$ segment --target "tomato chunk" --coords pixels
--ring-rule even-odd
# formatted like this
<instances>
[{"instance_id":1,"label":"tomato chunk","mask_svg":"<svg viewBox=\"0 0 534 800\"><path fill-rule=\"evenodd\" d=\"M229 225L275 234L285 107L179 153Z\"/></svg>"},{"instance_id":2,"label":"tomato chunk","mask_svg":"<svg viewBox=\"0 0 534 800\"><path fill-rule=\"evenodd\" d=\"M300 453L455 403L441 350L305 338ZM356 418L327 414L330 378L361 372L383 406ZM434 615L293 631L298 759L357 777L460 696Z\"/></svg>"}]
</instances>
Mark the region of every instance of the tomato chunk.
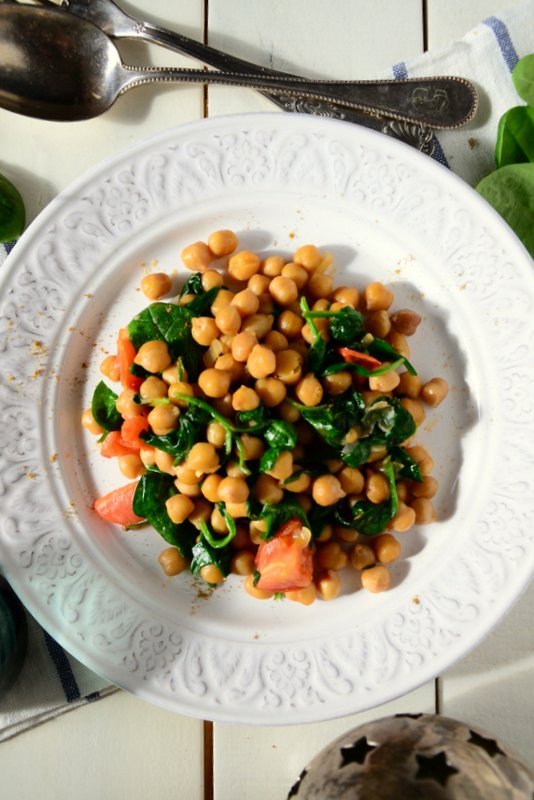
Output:
<instances>
[{"instance_id":1,"label":"tomato chunk","mask_svg":"<svg viewBox=\"0 0 534 800\"><path fill-rule=\"evenodd\" d=\"M132 525L144 521L141 517L137 516L133 511L133 499L135 491L137 487L138 481L134 481L124 486L114 490L102 497L96 500L94 504L94 509L101 518L107 521L124 526Z\"/></svg>"},{"instance_id":2,"label":"tomato chunk","mask_svg":"<svg viewBox=\"0 0 534 800\"><path fill-rule=\"evenodd\" d=\"M129 448L139 451L142 447L146 447L146 443L140 438L140 434L144 431L147 432L149 429L149 424L146 417L141 415L127 419L123 422L120 433L122 444Z\"/></svg>"},{"instance_id":3,"label":"tomato chunk","mask_svg":"<svg viewBox=\"0 0 534 800\"><path fill-rule=\"evenodd\" d=\"M261 575L256 586L261 589L273 592L281 592L297 590L309 586L313 576L313 557L309 545L309 532L304 528L299 520L294 519L284 524L272 538L261 543L256 554L256 568Z\"/></svg>"},{"instance_id":4,"label":"tomato chunk","mask_svg":"<svg viewBox=\"0 0 534 800\"><path fill-rule=\"evenodd\" d=\"M119 368L120 381L123 387L137 392L143 382L143 379L132 374L130 370L136 355L136 351L128 336L127 328L123 328L119 332L117 344L117 356Z\"/></svg>"},{"instance_id":5,"label":"tomato chunk","mask_svg":"<svg viewBox=\"0 0 534 800\"><path fill-rule=\"evenodd\" d=\"M124 443L120 431L111 431L105 437L100 446L100 452L104 457L109 458L120 456L136 454L139 452L139 448L135 447L131 447Z\"/></svg>"}]
</instances>

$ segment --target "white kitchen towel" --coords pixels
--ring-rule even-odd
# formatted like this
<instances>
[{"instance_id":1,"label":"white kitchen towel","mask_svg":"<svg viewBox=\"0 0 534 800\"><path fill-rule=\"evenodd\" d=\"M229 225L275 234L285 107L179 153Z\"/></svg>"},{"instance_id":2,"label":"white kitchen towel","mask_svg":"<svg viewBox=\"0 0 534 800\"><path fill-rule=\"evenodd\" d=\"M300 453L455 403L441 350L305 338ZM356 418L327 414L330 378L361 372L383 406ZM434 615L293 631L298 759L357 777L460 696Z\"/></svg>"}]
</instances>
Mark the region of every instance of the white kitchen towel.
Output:
<instances>
[{"instance_id":1,"label":"white kitchen towel","mask_svg":"<svg viewBox=\"0 0 534 800\"><path fill-rule=\"evenodd\" d=\"M479 92L480 104L476 119L464 129L439 133L435 136L433 157L448 167L473 186L494 168L494 148L499 117L510 107L520 104L511 79L511 72L518 59L534 51L534 0L530 0L520 6L486 19L464 37L440 52L429 52L410 62L396 64L392 71L395 78L449 74L467 78L475 84ZM8 738L69 710L117 690L72 658L30 618L30 639L28 653L22 673L10 692L0 700L0 741ZM0 266L13 244L0 246Z\"/></svg>"}]
</instances>

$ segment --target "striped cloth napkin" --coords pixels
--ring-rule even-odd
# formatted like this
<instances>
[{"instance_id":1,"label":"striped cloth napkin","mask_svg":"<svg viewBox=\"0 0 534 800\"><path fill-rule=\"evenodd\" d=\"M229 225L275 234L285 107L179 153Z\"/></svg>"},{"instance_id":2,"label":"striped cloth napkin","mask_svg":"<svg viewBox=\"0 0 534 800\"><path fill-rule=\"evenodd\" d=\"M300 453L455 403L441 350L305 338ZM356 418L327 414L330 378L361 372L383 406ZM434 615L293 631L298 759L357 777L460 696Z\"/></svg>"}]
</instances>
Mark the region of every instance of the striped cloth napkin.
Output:
<instances>
[{"instance_id":1,"label":"striped cloth napkin","mask_svg":"<svg viewBox=\"0 0 534 800\"><path fill-rule=\"evenodd\" d=\"M393 75L397 78L451 74L465 77L475 83L480 93L480 107L476 119L463 130L440 132L435 136L433 158L452 170L473 186L494 168L494 150L498 119L507 109L520 103L511 81L511 72L520 57L534 52L534 0L530 0L520 6L486 19L464 37L441 52L426 53L409 63L398 63L393 68ZM18 680L0 702L0 742L69 710L102 697L117 689L93 673L66 653L51 637L29 617L29 643L26 661ZM12 247L12 243L0 246L0 266Z\"/></svg>"}]
</instances>

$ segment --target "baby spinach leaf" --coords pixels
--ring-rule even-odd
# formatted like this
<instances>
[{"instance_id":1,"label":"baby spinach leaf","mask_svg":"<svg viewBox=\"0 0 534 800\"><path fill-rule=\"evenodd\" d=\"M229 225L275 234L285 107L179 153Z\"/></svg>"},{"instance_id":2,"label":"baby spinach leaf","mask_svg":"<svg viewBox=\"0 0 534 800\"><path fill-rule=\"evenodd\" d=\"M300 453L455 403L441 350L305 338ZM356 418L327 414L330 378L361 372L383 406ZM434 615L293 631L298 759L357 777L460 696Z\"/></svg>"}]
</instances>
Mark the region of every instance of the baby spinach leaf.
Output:
<instances>
[{"instance_id":1,"label":"baby spinach leaf","mask_svg":"<svg viewBox=\"0 0 534 800\"><path fill-rule=\"evenodd\" d=\"M378 398L367 407L361 421L362 428L369 434L373 434L387 444L392 445L400 444L415 433L416 425L413 416L405 409L397 398L385 396Z\"/></svg>"},{"instance_id":2,"label":"baby spinach leaf","mask_svg":"<svg viewBox=\"0 0 534 800\"><path fill-rule=\"evenodd\" d=\"M499 122L495 152L495 159L497 168L510 164L528 162L534 162L534 108L529 106L517 106L504 113Z\"/></svg>"},{"instance_id":3,"label":"baby spinach leaf","mask_svg":"<svg viewBox=\"0 0 534 800\"><path fill-rule=\"evenodd\" d=\"M214 301L218 293L222 287L214 287L211 289L198 295L193 300L184 306L193 316L201 316L206 315Z\"/></svg>"},{"instance_id":4,"label":"baby spinach leaf","mask_svg":"<svg viewBox=\"0 0 534 800\"><path fill-rule=\"evenodd\" d=\"M272 538L282 525L286 522L297 517L306 527L309 527L307 516L302 507L298 501L285 495L283 499L277 504L264 504L255 519L264 519L267 523L266 531L261 538L266 539Z\"/></svg>"},{"instance_id":5,"label":"baby spinach leaf","mask_svg":"<svg viewBox=\"0 0 534 800\"><path fill-rule=\"evenodd\" d=\"M151 433L143 433L141 438L149 444L174 456L177 464L184 460L195 443L205 438L205 429L211 418L209 414L203 409L191 406L180 416L178 427L169 434L159 436Z\"/></svg>"},{"instance_id":6,"label":"baby spinach leaf","mask_svg":"<svg viewBox=\"0 0 534 800\"><path fill-rule=\"evenodd\" d=\"M518 95L530 106L534 106L534 54L529 54L518 61L512 72L512 79Z\"/></svg>"},{"instance_id":7,"label":"baby spinach leaf","mask_svg":"<svg viewBox=\"0 0 534 800\"><path fill-rule=\"evenodd\" d=\"M359 439L352 443L344 445L340 454L343 461L348 466L356 468L366 463L369 459L373 446L381 443L380 441L369 437Z\"/></svg>"},{"instance_id":8,"label":"baby spinach leaf","mask_svg":"<svg viewBox=\"0 0 534 800\"><path fill-rule=\"evenodd\" d=\"M218 567L221 572L225 577L228 574L230 561L232 554L232 550L229 546L222 549L217 549L211 546L205 538L202 538L192 546L192 558L190 566L190 570L193 575L197 574L202 567L212 564Z\"/></svg>"},{"instance_id":9,"label":"baby spinach leaf","mask_svg":"<svg viewBox=\"0 0 534 800\"><path fill-rule=\"evenodd\" d=\"M476 189L496 210L505 220L523 243L532 257L534 257L534 163L507 164L481 180Z\"/></svg>"},{"instance_id":10,"label":"baby spinach leaf","mask_svg":"<svg viewBox=\"0 0 534 800\"><path fill-rule=\"evenodd\" d=\"M260 473L264 473L273 468L278 457L282 451L278 448L273 447L266 450L261 457L258 468Z\"/></svg>"},{"instance_id":11,"label":"baby spinach leaf","mask_svg":"<svg viewBox=\"0 0 534 800\"><path fill-rule=\"evenodd\" d=\"M195 527L187 521L180 524L173 523L166 510L165 504L166 500L176 493L173 477L165 473L153 471L147 471L141 476L135 492L133 502L133 510L138 516L146 518L152 527L170 544L176 546L184 557L190 559L192 547L198 533Z\"/></svg>"},{"instance_id":12,"label":"baby spinach leaf","mask_svg":"<svg viewBox=\"0 0 534 800\"><path fill-rule=\"evenodd\" d=\"M339 345L349 346L360 341L365 332L364 321L363 315L359 311L347 306L336 312L331 312L330 323L330 334L332 339Z\"/></svg>"},{"instance_id":13,"label":"baby spinach leaf","mask_svg":"<svg viewBox=\"0 0 534 800\"><path fill-rule=\"evenodd\" d=\"M222 537L214 535L208 522L204 521L200 521L200 529L203 537L213 549L218 550L227 546L236 535L237 529L235 521L226 510L224 503L217 503L217 508L225 520L228 530L227 535Z\"/></svg>"},{"instance_id":14,"label":"baby spinach leaf","mask_svg":"<svg viewBox=\"0 0 534 800\"><path fill-rule=\"evenodd\" d=\"M101 428L107 432L120 429L123 421L121 414L117 411L116 406L117 394L112 390L101 380L95 388L92 399L91 410L93 418Z\"/></svg>"},{"instance_id":15,"label":"baby spinach leaf","mask_svg":"<svg viewBox=\"0 0 534 800\"><path fill-rule=\"evenodd\" d=\"M386 500L378 504L374 504L367 500L357 502L352 508L352 527L363 535L370 536L374 536L383 532L390 521L396 515L398 508L398 497L395 480L393 466L391 462L386 465L386 472L390 488L390 497Z\"/></svg>"},{"instance_id":16,"label":"baby spinach leaf","mask_svg":"<svg viewBox=\"0 0 534 800\"><path fill-rule=\"evenodd\" d=\"M12 241L18 239L25 227L25 208L21 195L15 186L4 176L0 174L0 242Z\"/></svg>"},{"instance_id":17,"label":"baby spinach leaf","mask_svg":"<svg viewBox=\"0 0 534 800\"><path fill-rule=\"evenodd\" d=\"M297 432L294 426L290 423L280 419L271 421L263 433L265 439L271 447L288 450L292 450L297 445Z\"/></svg>"},{"instance_id":18,"label":"baby spinach leaf","mask_svg":"<svg viewBox=\"0 0 534 800\"><path fill-rule=\"evenodd\" d=\"M191 275L185 282L179 294L179 299L189 294L199 295L203 293L204 291L202 284L202 272L196 272Z\"/></svg>"},{"instance_id":19,"label":"baby spinach leaf","mask_svg":"<svg viewBox=\"0 0 534 800\"><path fill-rule=\"evenodd\" d=\"M394 465L398 470L398 474L402 477L409 478L418 482L422 482L422 476L420 468L417 462L403 447L395 446L390 449L389 454Z\"/></svg>"},{"instance_id":20,"label":"baby spinach leaf","mask_svg":"<svg viewBox=\"0 0 534 800\"><path fill-rule=\"evenodd\" d=\"M299 410L303 419L311 425L327 444L333 447L340 447L343 440L350 428L358 424L365 407L363 396L358 392L350 392L342 395L330 403L312 407L308 407L297 403L293 403Z\"/></svg>"},{"instance_id":21,"label":"baby spinach leaf","mask_svg":"<svg viewBox=\"0 0 534 800\"><path fill-rule=\"evenodd\" d=\"M137 351L146 341L159 340L166 342L172 359L182 358L190 379L194 379L198 374L202 352L202 348L195 342L191 335L192 319L194 315L188 306L181 306L171 303L156 302L150 305L136 316L128 325L128 336Z\"/></svg>"},{"instance_id":22,"label":"baby spinach leaf","mask_svg":"<svg viewBox=\"0 0 534 800\"><path fill-rule=\"evenodd\" d=\"M367 346L368 353L381 361L397 361L399 358L403 360L405 366L408 372L413 375L417 374L416 370L406 357L403 356L385 340L375 337Z\"/></svg>"}]
</instances>

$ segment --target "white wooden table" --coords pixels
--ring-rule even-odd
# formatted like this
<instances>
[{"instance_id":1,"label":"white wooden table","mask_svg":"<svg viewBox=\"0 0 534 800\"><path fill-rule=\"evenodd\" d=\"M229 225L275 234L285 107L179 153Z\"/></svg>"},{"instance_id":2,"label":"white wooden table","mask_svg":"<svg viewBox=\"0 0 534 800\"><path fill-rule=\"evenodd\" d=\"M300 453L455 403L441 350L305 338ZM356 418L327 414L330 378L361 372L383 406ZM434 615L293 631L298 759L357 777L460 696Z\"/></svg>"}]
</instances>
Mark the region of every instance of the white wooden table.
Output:
<instances>
[{"instance_id":1,"label":"white wooden table","mask_svg":"<svg viewBox=\"0 0 534 800\"><path fill-rule=\"evenodd\" d=\"M305 763L333 738L364 721L400 711L442 713L488 729L534 767L534 633L528 612L534 602L534 586L488 639L460 663L439 678L407 696L366 713L326 723L288 728L257 728L206 723L165 712L123 692L66 715L4 743L0 748L0 794L3 800L55 800L74 797L78 800L140 800L148 797L228 800L284 798ZM270 0L152 0L149 5L138 0L128 3L128 9L257 63L307 75L337 78L372 78L387 71L390 65L430 49L442 48L486 17L514 4L517 0L373 0L293 0L288 4ZM206 116L273 109L269 102L252 91L219 87L211 89L163 86L138 88L99 119L71 124L45 123L0 111L2 139L0 169L6 166L25 197L30 221L63 188L98 161L155 132ZM191 65L189 60L154 47L130 43L121 47L126 60L139 63Z\"/></svg>"}]
</instances>

